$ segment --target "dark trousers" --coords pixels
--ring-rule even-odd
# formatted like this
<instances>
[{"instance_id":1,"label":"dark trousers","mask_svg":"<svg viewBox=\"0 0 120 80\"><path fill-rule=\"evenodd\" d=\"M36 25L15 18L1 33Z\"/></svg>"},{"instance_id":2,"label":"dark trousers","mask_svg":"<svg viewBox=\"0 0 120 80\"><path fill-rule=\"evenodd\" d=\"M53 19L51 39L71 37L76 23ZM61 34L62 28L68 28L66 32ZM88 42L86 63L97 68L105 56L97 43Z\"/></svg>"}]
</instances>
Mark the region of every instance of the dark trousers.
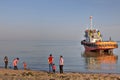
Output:
<instances>
[{"instance_id":1,"label":"dark trousers","mask_svg":"<svg viewBox=\"0 0 120 80\"><path fill-rule=\"evenodd\" d=\"M17 66L14 66L14 70L18 70Z\"/></svg>"},{"instance_id":2,"label":"dark trousers","mask_svg":"<svg viewBox=\"0 0 120 80\"><path fill-rule=\"evenodd\" d=\"M8 61L5 61L5 67L7 70L8 62Z\"/></svg>"},{"instance_id":3,"label":"dark trousers","mask_svg":"<svg viewBox=\"0 0 120 80\"><path fill-rule=\"evenodd\" d=\"M63 73L63 65L59 65L60 73Z\"/></svg>"},{"instance_id":4,"label":"dark trousers","mask_svg":"<svg viewBox=\"0 0 120 80\"><path fill-rule=\"evenodd\" d=\"M56 72L54 68L53 71L54 74Z\"/></svg>"}]
</instances>

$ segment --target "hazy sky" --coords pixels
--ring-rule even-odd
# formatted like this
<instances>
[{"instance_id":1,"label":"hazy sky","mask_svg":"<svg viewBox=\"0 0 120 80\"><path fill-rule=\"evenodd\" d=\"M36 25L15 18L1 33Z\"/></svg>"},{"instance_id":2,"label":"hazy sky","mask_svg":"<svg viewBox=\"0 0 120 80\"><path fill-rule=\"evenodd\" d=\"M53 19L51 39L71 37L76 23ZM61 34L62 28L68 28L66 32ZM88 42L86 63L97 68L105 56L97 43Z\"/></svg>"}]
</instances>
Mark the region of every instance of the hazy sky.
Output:
<instances>
[{"instance_id":1,"label":"hazy sky","mask_svg":"<svg viewBox=\"0 0 120 80\"><path fill-rule=\"evenodd\" d=\"M84 30L89 27L90 22L89 20L89 16L93 15L93 20L94 28L100 29L100 30L102 33L104 39L108 39L111 35L112 40L120 40L120 35L119 37L120 31L120 0L0 0L0 40L80 40L84 38Z\"/></svg>"}]
</instances>

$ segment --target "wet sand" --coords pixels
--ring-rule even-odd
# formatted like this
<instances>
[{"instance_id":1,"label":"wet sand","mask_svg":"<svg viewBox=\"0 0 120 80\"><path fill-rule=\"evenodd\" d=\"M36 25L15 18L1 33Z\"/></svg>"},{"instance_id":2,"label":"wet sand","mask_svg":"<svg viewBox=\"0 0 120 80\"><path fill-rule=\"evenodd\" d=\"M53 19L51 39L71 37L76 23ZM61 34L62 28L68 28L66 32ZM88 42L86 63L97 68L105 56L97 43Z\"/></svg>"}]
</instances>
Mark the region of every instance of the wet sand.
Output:
<instances>
[{"instance_id":1,"label":"wet sand","mask_svg":"<svg viewBox=\"0 0 120 80\"><path fill-rule=\"evenodd\" d=\"M4 69L0 69L0 80L120 80L120 74L103 73L84 73L70 72L66 72L62 74L58 73L58 72L54 74L53 73L49 73L44 71L40 71L26 70L18 70Z\"/></svg>"}]
</instances>

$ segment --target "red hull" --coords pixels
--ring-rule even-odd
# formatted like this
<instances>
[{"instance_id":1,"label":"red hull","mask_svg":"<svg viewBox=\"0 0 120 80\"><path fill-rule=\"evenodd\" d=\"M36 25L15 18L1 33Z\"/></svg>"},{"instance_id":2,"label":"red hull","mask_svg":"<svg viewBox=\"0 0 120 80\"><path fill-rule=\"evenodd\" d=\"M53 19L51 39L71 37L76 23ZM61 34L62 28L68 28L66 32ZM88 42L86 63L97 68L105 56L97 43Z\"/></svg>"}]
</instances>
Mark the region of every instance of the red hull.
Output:
<instances>
[{"instance_id":1,"label":"red hull","mask_svg":"<svg viewBox=\"0 0 120 80\"><path fill-rule=\"evenodd\" d=\"M96 47L89 47L84 45L86 51L98 50L97 49Z\"/></svg>"},{"instance_id":2,"label":"red hull","mask_svg":"<svg viewBox=\"0 0 120 80\"><path fill-rule=\"evenodd\" d=\"M110 51L114 49L112 48L101 48L93 47L85 46L84 44L85 51L98 51L98 52L102 50L105 51L105 50L107 51L111 50Z\"/></svg>"}]
</instances>

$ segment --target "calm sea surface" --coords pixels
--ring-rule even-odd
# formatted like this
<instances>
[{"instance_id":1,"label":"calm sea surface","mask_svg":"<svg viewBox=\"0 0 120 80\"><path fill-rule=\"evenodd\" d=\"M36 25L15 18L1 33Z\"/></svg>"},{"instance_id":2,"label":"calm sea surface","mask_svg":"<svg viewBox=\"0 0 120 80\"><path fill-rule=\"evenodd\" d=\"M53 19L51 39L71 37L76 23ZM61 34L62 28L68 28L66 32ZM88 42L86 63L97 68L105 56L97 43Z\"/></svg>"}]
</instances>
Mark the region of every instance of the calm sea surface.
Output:
<instances>
[{"instance_id":1,"label":"calm sea surface","mask_svg":"<svg viewBox=\"0 0 120 80\"><path fill-rule=\"evenodd\" d=\"M80 41L0 41L0 67L4 67L4 63L3 60L4 56L8 56L9 60L9 67L13 68L12 67L12 60L17 57L21 58L20 59L20 63L19 61L18 67L19 69L23 69L23 61L27 62L28 68L34 70L43 70L48 71L48 63L47 61L49 54L53 54L54 58L54 63L55 63L57 67L57 71L59 71L59 56L62 55L63 55L64 59L64 71L75 72L98 72L115 73L120 73L120 48L115 49L114 51L114 55L119 56L116 58L114 58L106 60L106 58L112 58L107 56L101 57L85 57L83 56L84 52L84 48L80 43ZM117 44L120 45L120 43Z\"/></svg>"}]
</instances>

